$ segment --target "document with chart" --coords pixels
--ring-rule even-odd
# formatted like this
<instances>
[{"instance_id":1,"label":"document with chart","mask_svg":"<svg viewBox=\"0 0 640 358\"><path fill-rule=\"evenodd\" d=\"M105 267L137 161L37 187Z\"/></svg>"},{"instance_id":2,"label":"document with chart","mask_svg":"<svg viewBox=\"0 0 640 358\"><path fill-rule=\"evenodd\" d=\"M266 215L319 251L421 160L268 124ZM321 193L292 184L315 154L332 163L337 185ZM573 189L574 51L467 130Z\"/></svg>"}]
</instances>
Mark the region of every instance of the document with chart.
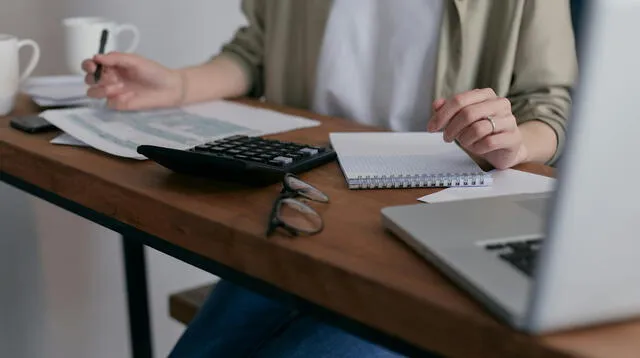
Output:
<instances>
[{"instance_id":1,"label":"document with chart","mask_svg":"<svg viewBox=\"0 0 640 358\"><path fill-rule=\"evenodd\" d=\"M136 159L146 159L136 151L137 147L144 144L179 149L185 149L214 140L234 135L244 135L255 136L271 134L319 125L318 121L226 101L218 101L180 108L145 111L117 111L104 108L82 108L47 110L39 115L80 142L99 150L118 156Z\"/></svg>"}]
</instances>

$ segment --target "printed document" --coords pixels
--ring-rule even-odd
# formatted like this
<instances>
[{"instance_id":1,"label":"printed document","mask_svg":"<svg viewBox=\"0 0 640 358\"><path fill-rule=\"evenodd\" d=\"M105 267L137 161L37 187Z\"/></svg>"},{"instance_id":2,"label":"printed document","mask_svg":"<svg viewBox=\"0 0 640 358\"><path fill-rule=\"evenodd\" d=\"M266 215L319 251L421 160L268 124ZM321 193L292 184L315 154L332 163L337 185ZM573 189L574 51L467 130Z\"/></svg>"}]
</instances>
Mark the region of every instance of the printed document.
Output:
<instances>
[{"instance_id":1,"label":"printed document","mask_svg":"<svg viewBox=\"0 0 640 358\"><path fill-rule=\"evenodd\" d=\"M103 108L83 108L48 110L39 114L44 118L77 140L96 149L118 156L136 159L147 159L135 151L139 145L153 145L177 149L185 149L214 140L235 135L260 136L320 125L318 121L226 101L216 101L181 108L145 111L116 111Z\"/></svg>"}]
</instances>

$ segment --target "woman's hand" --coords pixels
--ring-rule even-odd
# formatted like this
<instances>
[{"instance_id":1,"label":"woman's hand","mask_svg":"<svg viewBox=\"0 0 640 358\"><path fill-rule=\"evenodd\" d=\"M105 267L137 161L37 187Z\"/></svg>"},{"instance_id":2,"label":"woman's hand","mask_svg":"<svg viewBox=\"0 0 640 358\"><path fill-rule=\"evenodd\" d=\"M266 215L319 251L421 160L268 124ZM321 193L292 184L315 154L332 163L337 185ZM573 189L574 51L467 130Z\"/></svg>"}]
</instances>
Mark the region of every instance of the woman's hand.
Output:
<instances>
[{"instance_id":1,"label":"woman's hand","mask_svg":"<svg viewBox=\"0 0 640 358\"><path fill-rule=\"evenodd\" d=\"M134 54L116 53L111 53L104 55L98 55L83 62L82 67L86 73L85 82L91 86L87 93L90 98L106 98L109 107L120 110L137 110L176 106L180 105L184 96L185 87L184 78L178 71L167 68L153 61ZM104 66L101 78L97 85L94 81L94 75L98 63Z\"/></svg>"},{"instance_id":2,"label":"woman's hand","mask_svg":"<svg viewBox=\"0 0 640 358\"><path fill-rule=\"evenodd\" d=\"M511 111L511 104L508 99L497 96L492 89L478 89L459 94L448 100L442 99L436 100L433 105L434 113L428 125L428 132L443 131L444 141L449 142L456 141L471 154L484 159L496 168L501 169L509 168L528 160L528 152L523 140L523 136L514 116Z\"/></svg>"}]
</instances>

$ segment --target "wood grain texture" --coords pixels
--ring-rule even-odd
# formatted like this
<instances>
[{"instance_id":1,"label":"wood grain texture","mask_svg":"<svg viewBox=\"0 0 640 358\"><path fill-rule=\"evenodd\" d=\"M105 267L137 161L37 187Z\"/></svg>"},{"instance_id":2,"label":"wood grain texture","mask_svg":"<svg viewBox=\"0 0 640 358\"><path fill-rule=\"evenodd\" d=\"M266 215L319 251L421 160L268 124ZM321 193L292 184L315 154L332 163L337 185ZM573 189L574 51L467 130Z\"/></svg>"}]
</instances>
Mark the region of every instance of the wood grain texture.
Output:
<instances>
[{"instance_id":1,"label":"wood grain texture","mask_svg":"<svg viewBox=\"0 0 640 358\"><path fill-rule=\"evenodd\" d=\"M347 189L344 178L336 162L304 174L302 178L327 193L332 201L328 204L312 204L323 216L326 226L322 233L313 237L293 239L283 236L265 239L266 219L280 185L258 189L175 174L151 162L140 162L112 157L94 150L51 145L47 142L54 134L26 135L8 127L8 119L0 119L0 170L182 247L260 279L308 300L421 347L452 357L617 357L640 351L639 322L546 337L531 337L515 332L497 321L465 293L453 285L432 266L383 229L379 210L386 206L416 203L417 198L435 191L430 189L356 191ZM326 146L329 132L367 130L371 129L343 120L313 115L304 111L270 106L274 109L322 120L323 126L280 134L277 138ZM547 175L553 175L551 168L530 164L517 168ZM37 110L28 99L22 97L17 111L24 113ZM268 106L261 103L242 101L251 105Z\"/></svg>"}]
</instances>

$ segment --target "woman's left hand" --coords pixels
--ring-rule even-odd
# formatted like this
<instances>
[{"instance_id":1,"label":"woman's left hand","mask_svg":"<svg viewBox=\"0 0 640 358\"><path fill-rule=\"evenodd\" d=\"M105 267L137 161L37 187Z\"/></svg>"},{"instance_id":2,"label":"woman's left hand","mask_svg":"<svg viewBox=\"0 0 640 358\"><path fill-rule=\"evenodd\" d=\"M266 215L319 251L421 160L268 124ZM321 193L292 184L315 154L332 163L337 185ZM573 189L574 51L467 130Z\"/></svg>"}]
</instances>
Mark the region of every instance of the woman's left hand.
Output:
<instances>
[{"instance_id":1,"label":"woman's left hand","mask_svg":"<svg viewBox=\"0 0 640 358\"><path fill-rule=\"evenodd\" d=\"M428 125L428 132L444 131L444 141L449 142L456 141L465 149L472 154L482 158L498 169L506 169L527 160L527 150L523 142L523 136L511 111L511 104L508 99L500 97L491 89L477 89L459 94L448 100L440 99L433 102L434 114Z\"/></svg>"}]
</instances>

